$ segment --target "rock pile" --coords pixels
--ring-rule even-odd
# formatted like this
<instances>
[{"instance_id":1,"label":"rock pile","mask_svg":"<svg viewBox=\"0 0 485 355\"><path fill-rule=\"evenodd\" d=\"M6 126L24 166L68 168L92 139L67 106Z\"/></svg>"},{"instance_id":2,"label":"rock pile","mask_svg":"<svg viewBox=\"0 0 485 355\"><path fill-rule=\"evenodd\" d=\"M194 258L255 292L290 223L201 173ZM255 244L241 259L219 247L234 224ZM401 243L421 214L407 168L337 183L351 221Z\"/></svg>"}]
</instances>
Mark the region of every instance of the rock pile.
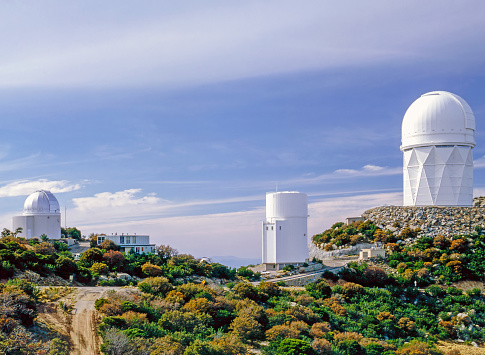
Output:
<instances>
[{"instance_id":1,"label":"rock pile","mask_svg":"<svg viewBox=\"0 0 485 355\"><path fill-rule=\"evenodd\" d=\"M425 206L421 207L385 206L375 208L365 211L362 215L365 220L369 220L383 229L387 229L399 234L405 227L422 229L419 235L437 236L436 235L450 236L454 235L469 234L475 231L475 226L485 227L485 199L480 201L479 207L447 207Z\"/></svg>"}]
</instances>

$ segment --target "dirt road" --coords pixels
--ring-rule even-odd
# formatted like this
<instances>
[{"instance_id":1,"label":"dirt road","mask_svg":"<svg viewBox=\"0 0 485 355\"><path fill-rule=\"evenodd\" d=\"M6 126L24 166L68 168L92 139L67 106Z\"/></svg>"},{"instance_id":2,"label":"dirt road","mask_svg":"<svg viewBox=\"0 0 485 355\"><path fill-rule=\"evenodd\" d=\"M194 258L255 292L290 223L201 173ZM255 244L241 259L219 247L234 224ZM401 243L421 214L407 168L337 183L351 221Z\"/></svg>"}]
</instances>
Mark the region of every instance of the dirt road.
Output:
<instances>
[{"instance_id":1,"label":"dirt road","mask_svg":"<svg viewBox=\"0 0 485 355\"><path fill-rule=\"evenodd\" d=\"M68 314L62 312L54 303L46 304L39 310L39 315L42 320L59 332L69 337L72 346L71 355L96 355L100 354L99 345L100 347L100 339L97 333L97 326L98 324L96 311L94 307L95 300L102 297L109 290L119 290L119 287L77 287L75 296L70 295L68 301L74 305L72 313ZM59 301L68 302L64 299Z\"/></svg>"}]
</instances>

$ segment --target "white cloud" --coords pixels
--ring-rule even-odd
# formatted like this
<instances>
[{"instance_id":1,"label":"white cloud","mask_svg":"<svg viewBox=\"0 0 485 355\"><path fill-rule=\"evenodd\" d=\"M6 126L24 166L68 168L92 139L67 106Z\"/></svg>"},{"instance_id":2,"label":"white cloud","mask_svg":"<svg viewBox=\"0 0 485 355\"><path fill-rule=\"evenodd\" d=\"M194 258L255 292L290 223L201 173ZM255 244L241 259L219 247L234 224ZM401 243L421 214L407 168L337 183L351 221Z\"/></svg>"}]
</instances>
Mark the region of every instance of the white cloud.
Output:
<instances>
[{"instance_id":1,"label":"white cloud","mask_svg":"<svg viewBox=\"0 0 485 355\"><path fill-rule=\"evenodd\" d=\"M144 196L140 198L134 198L137 193L141 192L141 189L131 189L127 190L121 191L115 193L105 192L96 194L92 197L73 198L73 202L79 211L103 210L107 208L117 208L129 206L138 206L157 205L160 201L160 199L152 195ZM115 214L118 210L114 210Z\"/></svg>"},{"instance_id":2,"label":"white cloud","mask_svg":"<svg viewBox=\"0 0 485 355\"><path fill-rule=\"evenodd\" d=\"M53 193L62 193L77 190L81 188L81 184L72 184L66 180L61 180L55 181L43 179L38 179L40 180L30 181L26 180L16 181L0 187L0 197L28 195L32 193L37 190L42 189L50 191Z\"/></svg>"}]
</instances>

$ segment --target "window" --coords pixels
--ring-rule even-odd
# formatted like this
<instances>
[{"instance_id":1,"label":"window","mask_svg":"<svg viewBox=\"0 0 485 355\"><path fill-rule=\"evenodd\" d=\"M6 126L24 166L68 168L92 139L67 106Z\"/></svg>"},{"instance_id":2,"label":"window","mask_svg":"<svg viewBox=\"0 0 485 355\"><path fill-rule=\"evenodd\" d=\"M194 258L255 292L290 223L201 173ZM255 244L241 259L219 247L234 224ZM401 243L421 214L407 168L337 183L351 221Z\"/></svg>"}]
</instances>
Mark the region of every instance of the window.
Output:
<instances>
[{"instance_id":1,"label":"window","mask_svg":"<svg viewBox=\"0 0 485 355\"><path fill-rule=\"evenodd\" d=\"M266 230L268 230L268 227L266 227Z\"/></svg>"},{"instance_id":2,"label":"window","mask_svg":"<svg viewBox=\"0 0 485 355\"><path fill-rule=\"evenodd\" d=\"M124 236L120 236L120 244L124 244Z\"/></svg>"},{"instance_id":3,"label":"window","mask_svg":"<svg viewBox=\"0 0 485 355\"><path fill-rule=\"evenodd\" d=\"M136 244L136 236L133 236L132 241L133 244Z\"/></svg>"},{"instance_id":4,"label":"window","mask_svg":"<svg viewBox=\"0 0 485 355\"><path fill-rule=\"evenodd\" d=\"M271 228L272 231L274 229L272 225Z\"/></svg>"},{"instance_id":5,"label":"window","mask_svg":"<svg viewBox=\"0 0 485 355\"><path fill-rule=\"evenodd\" d=\"M126 236L126 244L130 244L130 237L128 236Z\"/></svg>"},{"instance_id":6,"label":"window","mask_svg":"<svg viewBox=\"0 0 485 355\"><path fill-rule=\"evenodd\" d=\"M280 231L282 229L280 225L279 228Z\"/></svg>"}]
</instances>

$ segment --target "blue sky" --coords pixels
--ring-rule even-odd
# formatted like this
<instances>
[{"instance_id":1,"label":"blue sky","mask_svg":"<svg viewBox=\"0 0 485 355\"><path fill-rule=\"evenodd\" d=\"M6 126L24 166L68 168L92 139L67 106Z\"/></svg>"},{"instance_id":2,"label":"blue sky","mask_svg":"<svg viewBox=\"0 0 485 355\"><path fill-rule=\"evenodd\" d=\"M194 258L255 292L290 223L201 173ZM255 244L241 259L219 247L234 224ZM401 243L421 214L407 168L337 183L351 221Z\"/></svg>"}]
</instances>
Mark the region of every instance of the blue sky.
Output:
<instances>
[{"instance_id":1,"label":"blue sky","mask_svg":"<svg viewBox=\"0 0 485 355\"><path fill-rule=\"evenodd\" d=\"M94 1L72 2L56 1L0 1L0 226L10 228L12 216L20 213L26 196L39 188L50 189L67 209L67 226L78 226L84 233L149 233L156 244L169 244L181 251L200 256L232 255L244 258L260 257L260 234L266 191L297 190L308 194L310 202L309 235L321 232L334 222L383 204L402 204L402 156L399 149L401 121L408 106L423 93L440 89L460 95L471 105L477 120L475 159L475 195L485 194L485 89L485 29L483 1L409 1L403 2L375 1L243 1L143 1Z\"/></svg>"}]
</instances>

